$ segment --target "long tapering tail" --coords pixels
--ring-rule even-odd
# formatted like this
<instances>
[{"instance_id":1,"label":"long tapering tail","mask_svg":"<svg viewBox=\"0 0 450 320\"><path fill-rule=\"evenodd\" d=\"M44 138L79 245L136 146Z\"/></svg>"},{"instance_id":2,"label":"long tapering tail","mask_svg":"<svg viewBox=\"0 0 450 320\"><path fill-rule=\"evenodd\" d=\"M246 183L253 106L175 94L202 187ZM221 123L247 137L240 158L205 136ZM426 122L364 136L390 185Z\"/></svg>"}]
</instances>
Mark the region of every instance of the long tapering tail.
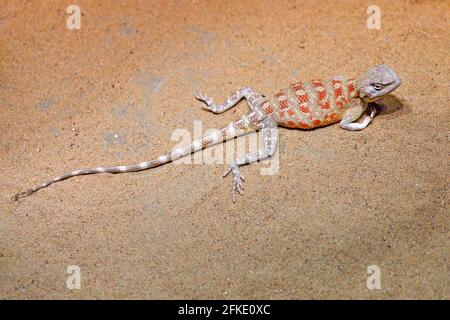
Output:
<instances>
[{"instance_id":1,"label":"long tapering tail","mask_svg":"<svg viewBox=\"0 0 450 320\"><path fill-rule=\"evenodd\" d=\"M173 161L190 154L208 147L222 142L241 135L251 130L257 130L258 128L252 121L255 116L251 113L247 116L243 116L240 120L231 123L227 126L201 139L195 140L190 144L172 151L155 159L131 165L91 168L76 170L56 177L46 182L34 186L23 192L20 192L14 195L11 199L17 201L21 198L29 196L35 192L57 182L81 175L85 175L101 173L121 173L142 171L147 169L154 168Z\"/></svg>"}]
</instances>

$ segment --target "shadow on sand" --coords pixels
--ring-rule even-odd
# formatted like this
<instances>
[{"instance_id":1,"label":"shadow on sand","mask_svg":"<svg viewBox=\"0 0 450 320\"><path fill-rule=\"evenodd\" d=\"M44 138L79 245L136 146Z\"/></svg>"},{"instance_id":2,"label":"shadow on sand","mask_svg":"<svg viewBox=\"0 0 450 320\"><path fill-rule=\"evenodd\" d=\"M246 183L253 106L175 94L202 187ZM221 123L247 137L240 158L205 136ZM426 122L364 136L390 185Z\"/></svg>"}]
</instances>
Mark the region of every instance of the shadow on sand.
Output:
<instances>
[{"instance_id":1,"label":"shadow on sand","mask_svg":"<svg viewBox=\"0 0 450 320\"><path fill-rule=\"evenodd\" d=\"M378 115L384 116L386 115L388 119L392 117L392 118L402 116L411 112L411 107L407 104L402 101L398 98L390 94L375 102L368 103L374 106L377 110Z\"/></svg>"}]
</instances>

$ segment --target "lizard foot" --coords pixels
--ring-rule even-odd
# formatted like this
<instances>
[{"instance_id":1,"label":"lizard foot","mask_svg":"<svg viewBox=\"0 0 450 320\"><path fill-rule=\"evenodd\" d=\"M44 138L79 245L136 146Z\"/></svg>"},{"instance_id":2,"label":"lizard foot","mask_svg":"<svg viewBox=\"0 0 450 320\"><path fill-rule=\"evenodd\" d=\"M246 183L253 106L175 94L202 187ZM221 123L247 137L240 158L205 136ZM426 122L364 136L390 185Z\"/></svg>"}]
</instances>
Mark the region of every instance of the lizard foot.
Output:
<instances>
[{"instance_id":1,"label":"lizard foot","mask_svg":"<svg viewBox=\"0 0 450 320\"><path fill-rule=\"evenodd\" d=\"M241 194L243 194L243 186L244 178L240 173L238 165L234 162L233 162L228 170L224 173L223 177L225 177L231 172L233 176L233 184L232 191L233 201L235 204L235 195L236 191L240 193Z\"/></svg>"},{"instance_id":2,"label":"lizard foot","mask_svg":"<svg viewBox=\"0 0 450 320\"><path fill-rule=\"evenodd\" d=\"M30 195L30 193L28 192L19 192L21 193L17 193L10 198L11 202L18 201L22 198Z\"/></svg>"},{"instance_id":3,"label":"lizard foot","mask_svg":"<svg viewBox=\"0 0 450 320\"><path fill-rule=\"evenodd\" d=\"M203 109L214 112L212 107L213 103L212 99L206 96L202 91L198 90L194 92L194 97L198 100L205 103L202 106Z\"/></svg>"}]
</instances>

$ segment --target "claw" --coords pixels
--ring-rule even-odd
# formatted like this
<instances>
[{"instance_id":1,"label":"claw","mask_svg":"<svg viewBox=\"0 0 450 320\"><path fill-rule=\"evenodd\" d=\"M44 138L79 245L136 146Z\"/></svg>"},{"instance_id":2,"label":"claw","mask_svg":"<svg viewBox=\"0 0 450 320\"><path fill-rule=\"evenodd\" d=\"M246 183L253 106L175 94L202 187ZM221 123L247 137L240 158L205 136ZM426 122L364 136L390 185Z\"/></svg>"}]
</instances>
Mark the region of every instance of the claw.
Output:
<instances>
[{"instance_id":1,"label":"claw","mask_svg":"<svg viewBox=\"0 0 450 320\"><path fill-rule=\"evenodd\" d=\"M203 95L201 91L199 90L195 90L193 93L194 97L200 100L201 100L201 98Z\"/></svg>"},{"instance_id":2,"label":"claw","mask_svg":"<svg viewBox=\"0 0 450 320\"><path fill-rule=\"evenodd\" d=\"M226 170L223 176L227 176L230 172L233 174L233 179L232 192L233 202L235 202L235 199L236 191L242 195L243 193L244 188L243 183L244 179L240 174L240 172L237 164L233 163L228 170Z\"/></svg>"},{"instance_id":3,"label":"claw","mask_svg":"<svg viewBox=\"0 0 450 320\"><path fill-rule=\"evenodd\" d=\"M207 97L202 91L198 90L194 92L194 97L199 100L205 102L206 102L207 98Z\"/></svg>"},{"instance_id":4,"label":"claw","mask_svg":"<svg viewBox=\"0 0 450 320\"><path fill-rule=\"evenodd\" d=\"M25 191L26 192L21 192L17 193L10 198L10 201L18 201L23 197L29 195L29 193Z\"/></svg>"},{"instance_id":5,"label":"claw","mask_svg":"<svg viewBox=\"0 0 450 320\"><path fill-rule=\"evenodd\" d=\"M202 109L209 111L213 111L213 110L210 105L211 103L212 102L208 101L209 99L202 91L198 90L194 92L194 97L205 104L202 105Z\"/></svg>"}]
</instances>

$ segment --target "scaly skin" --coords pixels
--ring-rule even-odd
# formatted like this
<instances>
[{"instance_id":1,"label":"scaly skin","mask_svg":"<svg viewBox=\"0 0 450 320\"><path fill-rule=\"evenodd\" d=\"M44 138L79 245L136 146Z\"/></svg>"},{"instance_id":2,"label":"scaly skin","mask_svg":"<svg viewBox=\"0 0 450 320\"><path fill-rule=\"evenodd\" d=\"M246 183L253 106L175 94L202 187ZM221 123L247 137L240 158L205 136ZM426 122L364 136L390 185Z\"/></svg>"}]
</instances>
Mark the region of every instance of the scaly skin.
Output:
<instances>
[{"instance_id":1,"label":"scaly skin","mask_svg":"<svg viewBox=\"0 0 450 320\"><path fill-rule=\"evenodd\" d=\"M252 152L234 160L224 176L231 172L233 176L233 184L232 193L234 202L236 192L243 193L243 179L239 170L240 166L270 157L274 154L278 140L277 126L304 129L311 129L332 124L339 122L341 128L352 131L361 130L367 127L376 114L375 108L370 108L370 114L364 114L369 103L380 99L394 90L400 85L401 81L393 69L386 65L378 65L368 70L366 75L358 80L336 77L328 81L315 80L308 82L297 82L282 90L269 99L249 87L239 89L221 105L216 105L213 100L200 92L195 94L196 98L205 103L204 108L215 113L222 113L236 105L241 99L245 98L250 108L250 112L237 121L231 123L217 132L196 141L184 147L173 150L155 159L131 165L108 167L100 167L77 170L56 177L49 181L37 185L23 192L15 194L11 199L18 200L52 184L75 176L100 173L118 173L142 171L165 164L210 146L241 135L250 130L262 130L264 140L262 149Z\"/></svg>"},{"instance_id":2,"label":"scaly skin","mask_svg":"<svg viewBox=\"0 0 450 320\"><path fill-rule=\"evenodd\" d=\"M272 98L262 104L262 108L266 116L275 115L278 125L291 128L309 129L329 125L340 121L350 106L349 101L359 98L359 92L356 87L356 83L354 79L345 80L343 79L333 79L328 81L315 80L308 82L300 82L294 83L279 92Z\"/></svg>"}]
</instances>

